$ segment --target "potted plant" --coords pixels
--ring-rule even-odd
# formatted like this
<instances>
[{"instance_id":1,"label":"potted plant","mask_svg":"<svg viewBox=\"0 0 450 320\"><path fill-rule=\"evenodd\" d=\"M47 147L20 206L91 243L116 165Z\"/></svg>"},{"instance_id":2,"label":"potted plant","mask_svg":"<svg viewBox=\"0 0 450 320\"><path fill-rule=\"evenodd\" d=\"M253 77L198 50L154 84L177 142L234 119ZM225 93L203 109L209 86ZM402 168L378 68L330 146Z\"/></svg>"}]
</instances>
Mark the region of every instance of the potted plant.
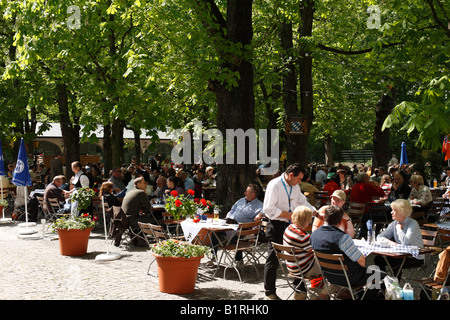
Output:
<instances>
[{"instance_id":1,"label":"potted plant","mask_svg":"<svg viewBox=\"0 0 450 320\"><path fill-rule=\"evenodd\" d=\"M59 218L52 223L52 229L58 233L60 246L60 252L62 255L73 256L80 256L87 253L88 242L90 233L95 226L97 217L92 218L89 214L86 213L79 216L69 215L65 215Z\"/></svg>"},{"instance_id":2,"label":"potted plant","mask_svg":"<svg viewBox=\"0 0 450 320\"><path fill-rule=\"evenodd\" d=\"M176 190L172 190L166 200L165 209L173 216L175 220L179 220L183 218L191 218L196 215L198 204L194 201L193 196L195 193L195 191L191 189L187 190L188 196L183 194L179 194Z\"/></svg>"},{"instance_id":3,"label":"potted plant","mask_svg":"<svg viewBox=\"0 0 450 320\"><path fill-rule=\"evenodd\" d=\"M176 294L185 294L194 292L198 268L201 260L205 254L209 255L212 249L208 246L196 245L186 242L173 239L170 239L153 245L152 250L157 262L158 268L159 288L161 292Z\"/></svg>"},{"instance_id":4,"label":"potted plant","mask_svg":"<svg viewBox=\"0 0 450 320\"><path fill-rule=\"evenodd\" d=\"M91 205L93 196L95 195L95 191L93 189L87 188L79 188L72 194L71 198L72 206L74 206L75 210L75 215L78 215L79 212L81 212L86 209ZM72 204L74 203L78 203L76 205Z\"/></svg>"},{"instance_id":5,"label":"potted plant","mask_svg":"<svg viewBox=\"0 0 450 320\"><path fill-rule=\"evenodd\" d=\"M0 199L0 215L3 211L4 207L7 207L8 205L8 201L4 199Z\"/></svg>"}]
</instances>

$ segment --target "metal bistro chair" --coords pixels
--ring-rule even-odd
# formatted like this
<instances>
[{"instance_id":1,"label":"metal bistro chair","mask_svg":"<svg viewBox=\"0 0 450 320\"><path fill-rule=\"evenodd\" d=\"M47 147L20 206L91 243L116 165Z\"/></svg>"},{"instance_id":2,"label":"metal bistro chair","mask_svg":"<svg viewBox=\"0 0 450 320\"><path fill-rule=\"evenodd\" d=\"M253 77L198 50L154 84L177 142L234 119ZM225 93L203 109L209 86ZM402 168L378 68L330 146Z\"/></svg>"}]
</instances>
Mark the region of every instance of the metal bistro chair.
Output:
<instances>
[{"instance_id":1,"label":"metal bistro chair","mask_svg":"<svg viewBox=\"0 0 450 320\"><path fill-rule=\"evenodd\" d=\"M429 291L433 292L433 290L439 292L438 297L437 295L437 300L440 300L441 298L442 291L443 287L447 286L449 284L447 283L450 271L450 264L448 264L447 269L446 267L447 271L445 277L442 282L443 283L439 282L436 281L434 276L436 272L436 268L435 268L433 273L431 276L419 279L412 280L417 283L418 283L427 298L427 299L432 300L432 296L430 296ZM442 263L441 267L445 267L445 262L440 261L439 263Z\"/></svg>"},{"instance_id":2,"label":"metal bistro chair","mask_svg":"<svg viewBox=\"0 0 450 320\"><path fill-rule=\"evenodd\" d=\"M257 267L258 261L255 254L257 249L261 221L255 221L257 222L241 223L240 222L236 234L236 238L231 238L226 245L220 246L221 252L220 258L217 265L220 266L223 259L224 267L224 278L225 280L227 268L233 268L237 273L241 283L242 279L235 257L236 252L242 252L242 260L244 264L241 271L243 271L245 265L245 261L249 262L253 262L253 266L259 278L259 274ZM236 239L236 243L232 243L232 239ZM218 269L216 269L216 273Z\"/></svg>"},{"instance_id":3,"label":"metal bistro chair","mask_svg":"<svg viewBox=\"0 0 450 320\"><path fill-rule=\"evenodd\" d=\"M297 257L296 251L303 251L299 248L296 248L292 246L288 245L282 245L271 241L271 243L274 249L280 265L284 273L287 282L289 286L293 289L292 293L288 296L287 301L295 291L299 291L306 294L309 298L310 297L316 294L308 287L308 280L312 280L304 275L301 269L300 262ZM298 269L298 273L291 272L288 263L295 266L296 269ZM296 287L290 280L290 278L299 279L300 281ZM300 291L299 288L303 282L306 291Z\"/></svg>"},{"instance_id":4,"label":"metal bistro chair","mask_svg":"<svg viewBox=\"0 0 450 320\"><path fill-rule=\"evenodd\" d=\"M348 207L346 212L348 215L352 220L355 230L355 235L360 233L361 223L362 217L365 211L365 208L366 204L364 203L348 202Z\"/></svg>"},{"instance_id":5,"label":"metal bistro chair","mask_svg":"<svg viewBox=\"0 0 450 320\"><path fill-rule=\"evenodd\" d=\"M326 289L331 300L332 299L338 299L339 295L343 290L347 289L350 293L353 300L362 300L367 292L368 288L367 286L361 286L353 287L350 282L347 272L348 268L345 263L344 258L342 254L330 254L314 251L314 255L316 259L317 263L319 263L320 268ZM334 283L329 280L329 276L339 277L345 279L346 285L342 285ZM340 289L337 293L333 293L330 287L330 284Z\"/></svg>"},{"instance_id":6,"label":"metal bistro chair","mask_svg":"<svg viewBox=\"0 0 450 320\"><path fill-rule=\"evenodd\" d=\"M183 241L185 237L172 237L166 232L165 228L160 225L157 225L149 223L137 222L141 230L141 234L142 234L144 239L151 249L151 243L155 243L170 239L175 239ZM156 258L153 258L148 267L147 274L152 276L157 277L157 275L150 272L151 265L155 262Z\"/></svg>"}]
</instances>

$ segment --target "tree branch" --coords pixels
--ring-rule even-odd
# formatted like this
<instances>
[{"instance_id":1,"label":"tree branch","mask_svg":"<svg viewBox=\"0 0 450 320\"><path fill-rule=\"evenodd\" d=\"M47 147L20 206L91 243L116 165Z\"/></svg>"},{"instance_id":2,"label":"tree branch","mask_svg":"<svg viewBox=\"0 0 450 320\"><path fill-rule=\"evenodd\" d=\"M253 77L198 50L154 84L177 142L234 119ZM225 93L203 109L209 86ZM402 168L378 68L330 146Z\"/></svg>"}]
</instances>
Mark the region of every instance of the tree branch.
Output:
<instances>
[{"instance_id":1,"label":"tree branch","mask_svg":"<svg viewBox=\"0 0 450 320\"><path fill-rule=\"evenodd\" d=\"M319 43L317 46L321 49L332 52L340 54L349 55L357 55L366 53L370 52L374 49L373 48L369 48L355 51L349 50L345 50L337 48L329 47ZM387 44L382 45L382 48L386 48L395 46L403 44L403 42L397 42L393 43Z\"/></svg>"},{"instance_id":2,"label":"tree branch","mask_svg":"<svg viewBox=\"0 0 450 320\"><path fill-rule=\"evenodd\" d=\"M433 18L436 23L444 30L449 38L450 38L450 28L441 21L438 16L432 0L426 0L426 1L428 4L432 13ZM438 3L442 9L442 4L439 3L439 0ZM445 11L443 11L444 15L445 17L446 15ZM450 23L450 21L447 22Z\"/></svg>"}]
</instances>

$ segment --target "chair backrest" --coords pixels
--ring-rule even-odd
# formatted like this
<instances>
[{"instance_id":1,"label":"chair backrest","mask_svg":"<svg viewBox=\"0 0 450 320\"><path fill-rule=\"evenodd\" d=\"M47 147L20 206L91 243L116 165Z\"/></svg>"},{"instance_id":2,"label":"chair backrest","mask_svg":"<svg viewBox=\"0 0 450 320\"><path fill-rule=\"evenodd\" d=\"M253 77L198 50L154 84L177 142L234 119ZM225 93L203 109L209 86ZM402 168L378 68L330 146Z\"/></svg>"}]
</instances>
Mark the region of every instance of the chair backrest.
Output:
<instances>
[{"instance_id":1,"label":"chair backrest","mask_svg":"<svg viewBox=\"0 0 450 320\"><path fill-rule=\"evenodd\" d=\"M421 231L423 242L424 247L434 247L438 233L438 231L436 230L429 230L421 229Z\"/></svg>"},{"instance_id":2,"label":"chair backrest","mask_svg":"<svg viewBox=\"0 0 450 320\"><path fill-rule=\"evenodd\" d=\"M386 212L386 207L384 203L372 202L367 202L366 205L368 212L368 213L370 217L374 216L379 217L383 217L386 219L387 219Z\"/></svg>"},{"instance_id":3,"label":"chair backrest","mask_svg":"<svg viewBox=\"0 0 450 320\"><path fill-rule=\"evenodd\" d=\"M44 206L44 198L40 196L36 196L37 201L38 199L39 207L40 205L43 210Z\"/></svg>"},{"instance_id":4,"label":"chair backrest","mask_svg":"<svg viewBox=\"0 0 450 320\"><path fill-rule=\"evenodd\" d=\"M314 255L318 264L319 264L322 275L322 277L332 284L342 286L342 285L335 283L336 278L341 277L346 280L347 286L351 294L353 299L355 299L353 291L347 273L348 268L345 263L344 258L342 254L331 254L314 251Z\"/></svg>"},{"instance_id":5,"label":"chair backrest","mask_svg":"<svg viewBox=\"0 0 450 320\"><path fill-rule=\"evenodd\" d=\"M259 234L261 223L261 221L254 221L256 222L240 223L239 224L236 235L237 235L236 249L237 248L239 247L239 243L243 241L254 243L255 247L257 245Z\"/></svg>"},{"instance_id":6,"label":"chair backrest","mask_svg":"<svg viewBox=\"0 0 450 320\"><path fill-rule=\"evenodd\" d=\"M363 214L365 210L366 205L365 203L349 202L348 206L347 211L346 211L350 218L354 219L355 218L360 218Z\"/></svg>"},{"instance_id":7,"label":"chair backrest","mask_svg":"<svg viewBox=\"0 0 450 320\"><path fill-rule=\"evenodd\" d=\"M149 224L147 224L150 230L156 241L160 241L169 239L170 238L168 234L166 233L164 228L161 226L148 223Z\"/></svg>"},{"instance_id":8,"label":"chair backrest","mask_svg":"<svg viewBox=\"0 0 450 320\"><path fill-rule=\"evenodd\" d=\"M303 279L303 273L301 269L300 263L295 253L297 251L303 251L300 248L291 246L292 245L284 245L273 242L271 242L271 243L281 266L283 261L284 262L286 263L286 270L290 275L295 277L297 275L293 275L290 271L289 273L289 269L287 266L288 263L295 264L297 269L302 277Z\"/></svg>"},{"instance_id":9,"label":"chair backrest","mask_svg":"<svg viewBox=\"0 0 450 320\"><path fill-rule=\"evenodd\" d=\"M61 209L60 205L58 201L58 199L54 198L49 198L47 199L50 205L50 208L47 208L47 209L56 214L57 213L59 209Z\"/></svg>"}]
</instances>

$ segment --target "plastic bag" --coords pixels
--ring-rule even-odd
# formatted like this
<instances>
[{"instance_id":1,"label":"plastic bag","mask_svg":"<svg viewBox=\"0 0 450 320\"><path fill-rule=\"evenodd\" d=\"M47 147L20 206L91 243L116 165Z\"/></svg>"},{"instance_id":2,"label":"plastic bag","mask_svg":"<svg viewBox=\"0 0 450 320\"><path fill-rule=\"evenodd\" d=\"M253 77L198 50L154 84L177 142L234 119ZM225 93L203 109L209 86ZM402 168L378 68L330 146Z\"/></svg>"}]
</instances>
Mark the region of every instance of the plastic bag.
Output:
<instances>
[{"instance_id":1,"label":"plastic bag","mask_svg":"<svg viewBox=\"0 0 450 320\"><path fill-rule=\"evenodd\" d=\"M386 276L383 280L386 288L385 291L385 299L388 300L402 300L403 298L402 288L400 287L398 279L396 277Z\"/></svg>"}]
</instances>

